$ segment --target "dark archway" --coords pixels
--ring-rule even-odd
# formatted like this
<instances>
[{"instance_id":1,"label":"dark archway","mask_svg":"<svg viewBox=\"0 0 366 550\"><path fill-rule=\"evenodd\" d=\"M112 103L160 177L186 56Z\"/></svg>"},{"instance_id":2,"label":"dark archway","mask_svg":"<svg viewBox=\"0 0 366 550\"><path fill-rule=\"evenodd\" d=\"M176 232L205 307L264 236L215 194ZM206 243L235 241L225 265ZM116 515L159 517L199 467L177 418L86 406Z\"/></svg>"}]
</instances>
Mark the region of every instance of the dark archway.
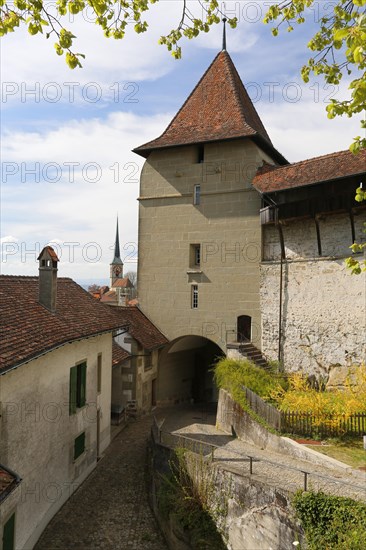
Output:
<instances>
[{"instance_id":1,"label":"dark archway","mask_svg":"<svg viewBox=\"0 0 366 550\"><path fill-rule=\"evenodd\" d=\"M251 340L252 323L252 319L250 316L246 315L242 315L237 317L237 341L240 342L250 342Z\"/></svg>"},{"instance_id":2,"label":"dark archway","mask_svg":"<svg viewBox=\"0 0 366 550\"><path fill-rule=\"evenodd\" d=\"M157 405L170 405L184 402L201 403L216 403L218 399L218 391L215 384L212 369L217 359L224 355L219 346L207 338L192 335L178 338L169 344L161 351L159 360Z\"/></svg>"}]
</instances>

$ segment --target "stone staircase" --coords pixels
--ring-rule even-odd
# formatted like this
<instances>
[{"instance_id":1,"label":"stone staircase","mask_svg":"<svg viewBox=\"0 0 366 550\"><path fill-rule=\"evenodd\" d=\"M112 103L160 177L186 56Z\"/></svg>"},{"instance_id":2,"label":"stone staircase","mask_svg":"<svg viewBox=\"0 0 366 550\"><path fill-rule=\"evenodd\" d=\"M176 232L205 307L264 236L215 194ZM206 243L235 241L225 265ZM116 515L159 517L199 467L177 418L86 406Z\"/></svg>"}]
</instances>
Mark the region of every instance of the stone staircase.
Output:
<instances>
[{"instance_id":1,"label":"stone staircase","mask_svg":"<svg viewBox=\"0 0 366 550\"><path fill-rule=\"evenodd\" d=\"M238 348L239 353L249 360L255 363L259 367L266 369L270 369L271 368L265 357L262 355L261 351L257 348L250 342L240 342Z\"/></svg>"}]
</instances>

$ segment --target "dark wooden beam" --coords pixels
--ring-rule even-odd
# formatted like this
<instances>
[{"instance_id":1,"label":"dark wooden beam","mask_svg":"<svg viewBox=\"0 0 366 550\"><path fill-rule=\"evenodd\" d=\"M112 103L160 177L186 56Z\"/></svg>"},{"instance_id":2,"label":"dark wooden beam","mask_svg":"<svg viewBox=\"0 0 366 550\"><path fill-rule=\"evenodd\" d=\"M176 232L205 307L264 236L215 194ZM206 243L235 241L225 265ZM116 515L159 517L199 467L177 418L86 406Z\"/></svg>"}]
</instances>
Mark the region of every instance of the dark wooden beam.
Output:
<instances>
[{"instance_id":1,"label":"dark wooden beam","mask_svg":"<svg viewBox=\"0 0 366 550\"><path fill-rule=\"evenodd\" d=\"M353 211L351 208L349 211L349 215L351 224L352 240L352 243L353 245L356 239L355 235L355 231L354 216Z\"/></svg>"},{"instance_id":2,"label":"dark wooden beam","mask_svg":"<svg viewBox=\"0 0 366 550\"><path fill-rule=\"evenodd\" d=\"M322 251L321 238L320 231L319 220L317 216L314 217L314 218L316 230L317 240L318 252L319 256L322 256Z\"/></svg>"}]
</instances>

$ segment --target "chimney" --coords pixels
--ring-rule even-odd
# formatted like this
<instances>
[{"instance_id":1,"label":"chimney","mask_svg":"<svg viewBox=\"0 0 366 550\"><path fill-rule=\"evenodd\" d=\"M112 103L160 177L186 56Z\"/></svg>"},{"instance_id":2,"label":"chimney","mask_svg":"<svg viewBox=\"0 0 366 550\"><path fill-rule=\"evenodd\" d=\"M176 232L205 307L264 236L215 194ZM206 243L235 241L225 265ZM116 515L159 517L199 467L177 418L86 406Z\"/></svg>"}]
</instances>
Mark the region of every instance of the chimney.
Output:
<instances>
[{"instance_id":1,"label":"chimney","mask_svg":"<svg viewBox=\"0 0 366 550\"><path fill-rule=\"evenodd\" d=\"M38 257L39 265L39 302L45 307L53 313L55 312L56 308L57 284L57 265L59 260L53 248L49 246L45 246Z\"/></svg>"}]
</instances>

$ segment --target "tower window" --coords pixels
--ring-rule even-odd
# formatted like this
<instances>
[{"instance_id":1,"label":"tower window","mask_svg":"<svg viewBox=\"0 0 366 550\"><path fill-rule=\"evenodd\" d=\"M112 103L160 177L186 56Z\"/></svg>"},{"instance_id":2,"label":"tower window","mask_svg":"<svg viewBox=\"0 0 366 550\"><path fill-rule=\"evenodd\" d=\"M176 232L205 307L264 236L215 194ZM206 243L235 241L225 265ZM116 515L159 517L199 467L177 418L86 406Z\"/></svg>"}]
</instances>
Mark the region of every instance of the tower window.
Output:
<instances>
[{"instance_id":1,"label":"tower window","mask_svg":"<svg viewBox=\"0 0 366 550\"><path fill-rule=\"evenodd\" d=\"M190 245L189 266L191 268L196 268L200 267L201 261L201 245L199 244L192 244Z\"/></svg>"},{"instance_id":2,"label":"tower window","mask_svg":"<svg viewBox=\"0 0 366 550\"><path fill-rule=\"evenodd\" d=\"M198 148L198 163L203 163L204 161L204 145L199 145Z\"/></svg>"},{"instance_id":3,"label":"tower window","mask_svg":"<svg viewBox=\"0 0 366 550\"><path fill-rule=\"evenodd\" d=\"M200 266L200 255L201 257L200 245L195 245L194 248L194 262L196 266Z\"/></svg>"},{"instance_id":4,"label":"tower window","mask_svg":"<svg viewBox=\"0 0 366 550\"><path fill-rule=\"evenodd\" d=\"M194 196L193 201L194 205L198 205L200 204L201 192L201 186L198 184L194 186Z\"/></svg>"},{"instance_id":5,"label":"tower window","mask_svg":"<svg viewBox=\"0 0 366 550\"><path fill-rule=\"evenodd\" d=\"M198 285L192 285L191 290L191 305L192 309L197 309L198 307Z\"/></svg>"}]
</instances>

